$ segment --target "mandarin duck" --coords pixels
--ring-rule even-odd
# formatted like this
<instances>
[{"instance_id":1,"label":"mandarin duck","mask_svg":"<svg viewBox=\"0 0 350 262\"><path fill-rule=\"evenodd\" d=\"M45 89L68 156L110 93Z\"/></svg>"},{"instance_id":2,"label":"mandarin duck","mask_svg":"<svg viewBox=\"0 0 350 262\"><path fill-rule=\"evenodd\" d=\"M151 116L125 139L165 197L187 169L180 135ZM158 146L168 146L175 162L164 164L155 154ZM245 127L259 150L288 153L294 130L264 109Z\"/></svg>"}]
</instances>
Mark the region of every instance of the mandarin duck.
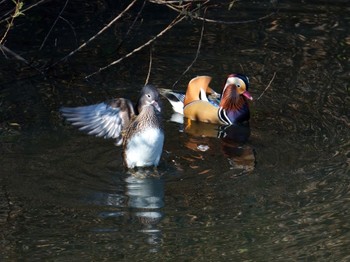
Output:
<instances>
[{"instance_id":1,"label":"mandarin duck","mask_svg":"<svg viewBox=\"0 0 350 262\"><path fill-rule=\"evenodd\" d=\"M63 116L73 125L79 127L79 130L87 132L90 135L94 135L98 137L111 138L116 139L116 145L123 145L123 159L124 165L128 168L152 166L158 166L162 152L164 140L164 133L161 120L161 110L159 102L159 94L157 89L151 85L145 85L142 89L135 108L130 100L123 98L117 98L109 101L93 105L77 107L62 107L60 110Z\"/></svg>"},{"instance_id":2,"label":"mandarin duck","mask_svg":"<svg viewBox=\"0 0 350 262\"><path fill-rule=\"evenodd\" d=\"M252 100L252 97L248 91L249 87L249 78L242 74L230 74L227 79L222 92L220 95L210 88L209 84L212 78L208 76L199 76L192 79L189 83L186 92L177 92L167 89L161 89L160 93L169 100L172 106L174 111L181 114L185 117L191 120L215 124L228 125L242 123L249 120L250 116L249 106L247 100Z\"/></svg>"}]
</instances>

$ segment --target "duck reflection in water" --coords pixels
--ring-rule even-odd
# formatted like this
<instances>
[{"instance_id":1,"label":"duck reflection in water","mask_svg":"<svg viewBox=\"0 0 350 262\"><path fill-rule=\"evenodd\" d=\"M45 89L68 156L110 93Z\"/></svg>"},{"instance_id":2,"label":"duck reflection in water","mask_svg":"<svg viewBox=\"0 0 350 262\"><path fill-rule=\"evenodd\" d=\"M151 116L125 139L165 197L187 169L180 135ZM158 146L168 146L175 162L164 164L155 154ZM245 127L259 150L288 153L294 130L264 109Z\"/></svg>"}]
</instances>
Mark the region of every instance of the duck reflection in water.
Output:
<instances>
[{"instance_id":1,"label":"duck reflection in water","mask_svg":"<svg viewBox=\"0 0 350 262\"><path fill-rule=\"evenodd\" d=\"M133 174L128 174L125 178L125 187L123 188L113 190L113 192L95 193L93 196L93 203L107 207L111 207L113 210L107 210L100 213L99 216L106 219L116 219L116 223L118 220L117 229L115 225L111 228L103 223L103 227L98 229L99 232L112 232L119 231L126 228L133 229L136 223L141 225L141 228L137 227L139 232L143 233L146 237L145 240L149 247L149 252L158 252L159 249L162 243L162 233L158 226L164 215L161 210L164 206L164 180L159 176L150 176L150 170L143 170L139 169L138 172L144 172L142 178L139 173L138 177ZM127 230L128 234L130 234L130 230ZM135 234L137 232L131 232L131 234ZM119 173L117 177L121 177Z\"/></svg>"},{"instance_id":2,"label":"duck reflection in water","mask_svg":"<svg viewBox=\"0 0 350 262\"><path fill-rule=\"evenodd\" d=\"M207 151L198 146L198 137L215 137L220 138L221 142L221 147L223 154L227 157L232 169L236 169L246 171L250 171L254 170L255 166L255 155L253 147L247 143L251 133L249 123L235 124L237 125L220 126L199 122L190 121L185 119L184 124L184 131L188 134L192 135L186 145L190 149L198 151Z\"/></svg>"},{"instance_id":3,"label":"duck reflection in water","mask_svg":"<svg viewBox=\"0 0 350 262\"><path fill-rule=\"evenodd\" d=\"M247 143L248 139L250 136L250 131L249 124L248 123L244 124L225 126L221 126L218 133L218 137L221 138L221 142L223 153L228 157L230 164L233 168L242 169L248 171L253 171L255 164L255 155L253 147Z\"/></svg>"},{"instance_id":4,"label":"duck reflection in water","mask_svg":"<svg viewBox=\"0 0 350 262\"><path fill-rule=\"evenodd\" d=\"M131 175L126 178L126 195L128 198L127 203L131 211L131 215L136 218L141 223L143 227L140 231L147 235L147 242L152 246L151 251L156 253L162 241L162 232L157 226L164 216L160 209L164 206L164 182L162 178L145 174L141 179L134 175Z\"/></svg>"}]
</instances>

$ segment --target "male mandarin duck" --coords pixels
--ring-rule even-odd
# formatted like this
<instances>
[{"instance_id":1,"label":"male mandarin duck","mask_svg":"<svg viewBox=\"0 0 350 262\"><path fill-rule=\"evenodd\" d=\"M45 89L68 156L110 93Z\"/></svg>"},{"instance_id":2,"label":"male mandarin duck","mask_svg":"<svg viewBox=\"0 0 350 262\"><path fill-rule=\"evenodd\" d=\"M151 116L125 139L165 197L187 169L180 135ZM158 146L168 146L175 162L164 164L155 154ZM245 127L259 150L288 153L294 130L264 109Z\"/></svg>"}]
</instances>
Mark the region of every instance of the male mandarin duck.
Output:
<instances>
[{"instance_id":1,"label":"male mandarin duck","mask_svg":"<svg viewBox=\"0 0 350 262\"><path fill-rule=\"evenodd\" d=\"M191 120L216 124L228 125L241 123L249 120L250 116L249 107L247 100L252 100L252 97L248 91L249 87L249 81L248 77L242 74L230 74L227 79L221 95L220 95L208 86L212 78L208 76L199 76L194 78L189 82L186 93L177 92L166 89L160 89L161 94L167 98L172 105L175 112L182 114L187 118Z\"/></svg>"},{"instance_id":2,"label":"male mandarin duck","mask_svg":"<svg viewBox=\"0 0 350 262\"><path fill-rule=\"evenodd\" d=\"M85 131L90 135L94 135L98 137L113 138L117 140L116 145L123 145L123 159L124 165L128 168L151 166L158 166L162 152L164 140L164 133L161 120L159 100L159 92L153 85L147 85L142 88L140 96L135 107L130 100L123 98L117 98L110 101L88 106L76 107L63 107L60 111L65 118L75 126L79 126L81 131Z\"/></svg>"}]
</instances>

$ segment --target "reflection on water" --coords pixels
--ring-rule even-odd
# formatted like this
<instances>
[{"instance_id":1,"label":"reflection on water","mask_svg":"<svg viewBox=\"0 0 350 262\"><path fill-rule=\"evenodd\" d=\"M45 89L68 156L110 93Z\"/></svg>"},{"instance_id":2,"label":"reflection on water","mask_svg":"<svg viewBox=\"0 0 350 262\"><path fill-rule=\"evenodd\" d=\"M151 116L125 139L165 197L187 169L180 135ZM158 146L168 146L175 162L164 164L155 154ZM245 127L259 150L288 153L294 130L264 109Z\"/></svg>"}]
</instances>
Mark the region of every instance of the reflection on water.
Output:
<instances>
[{"instance_id":1,"label":"reflection on water","mask_svg":"<svg viewBox=\"0 0 350 262\"><path fill-rule=\"evenodd\" d=\"M158 226L164 215L161 210L164 206L164 182L162 178L158 176L149 176L149 170L145 169L146 170L139 169L136 174L134 173L126 177L125 192L121 193L102 193L94 194L94 199L90 202L111 208L116 208L117 210L99 212L99 217L105 219L125 219L125 221L136 222L142 226L138 231L144 233L146 236L146 241L150 246L150 251L155 252L158 250L162 242L162 232ZM93 230L97 232L112 232L110 233L121 230L118 228L100 228ZM125 226L124 224L117 226Z\"/></svg>"},{"instance_id":2,"label":"reflection on water","mask_svg":"<svg viewBox=\"0 0 350 262\"><path fill-rule=\"evenodd\" d=\"M185 143L186 147L197 152L203 152L207 151L212 147L216 147L211 143L219 143L220 140L222 154L228 161L232 169L235 169L250 172L254 169L256 160L255 159L255 152L253 146L248 143L251 132L249 123L239 124L240 125L221 126L200 122L196 122L185 118L181 115L177 113L173 113L170 119L172 121L180 124L179 131L190 135ZM203 143L205 138L217 138L217 139L207 143L208 144Z\"/></svg>"},{"instance_id":3,"label":"reflection on water","mask_svg":"<svg viewBox=\"0 0 350 262\"><path fill-rule=\"evenodd\" d=\"M233 167L231 168L239 169L251 172L255 166L255 152L253 146L247 143L251 133L250 128L248 124L238 125L226 126L220 128L219 132L219 136L221 140L222 149L225 156L228 157L230 165Z\"/></svg>"},{"instance_id":4,"label":"reflection on water","mask_svg":"<svg viewBox=\"0 0 350 262\"><path fill-rule=\"evenodd\" d=\"M131 209L132 215L136 217L143 227L140 231L147 235L147 243L151 245L153 253L157 250L161 243L162 239L162 232L157 226L161 220L163 216L163 214L160 209L164 206L164 181L160 178L154 177L138 178L132 175L126 179L127 185L127 189L126 194L128 197L128 205Z\"/></svg>"}]
</instances>

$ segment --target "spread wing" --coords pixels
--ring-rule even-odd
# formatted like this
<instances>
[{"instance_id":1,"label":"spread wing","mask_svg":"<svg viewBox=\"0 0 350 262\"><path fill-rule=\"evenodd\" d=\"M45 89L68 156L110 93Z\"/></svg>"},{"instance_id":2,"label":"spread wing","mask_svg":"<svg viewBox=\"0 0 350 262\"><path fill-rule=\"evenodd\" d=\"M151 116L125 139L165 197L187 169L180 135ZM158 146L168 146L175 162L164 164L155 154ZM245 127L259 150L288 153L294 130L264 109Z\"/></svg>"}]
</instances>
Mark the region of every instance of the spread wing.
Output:
<instances>
[{"instance_id":1,"label":"spread wing","mask_svg":"<svg viewBox=\"0 0 350 262\"><path fill-rule=\"evenodd\" d=\"M122 98L118 98L106 103L101 103L93 105L77 107L62 107L60 110L63 116L73 125L79 127L79 130L87 132L90 135L94 135L98 137L111 138L117 139L117 145L122 144L122 132L129 124L130 120L135 114L134 108L131 102L127 99Z\"/></svg>"}]
</instances>

